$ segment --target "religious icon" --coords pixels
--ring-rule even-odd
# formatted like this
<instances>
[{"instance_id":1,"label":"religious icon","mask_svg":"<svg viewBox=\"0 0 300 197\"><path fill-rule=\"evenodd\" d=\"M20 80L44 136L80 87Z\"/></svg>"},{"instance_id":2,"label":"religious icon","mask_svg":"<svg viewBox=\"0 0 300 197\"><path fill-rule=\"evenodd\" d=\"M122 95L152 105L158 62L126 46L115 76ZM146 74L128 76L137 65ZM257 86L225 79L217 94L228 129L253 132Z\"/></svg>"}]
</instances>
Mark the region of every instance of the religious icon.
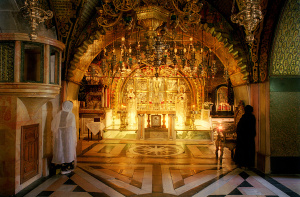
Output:
<instances>
[{"instance_id":1,"label":"religious icon","mask_svg":"<svg viewBox=\"0 0 300 197\"><path fill-rule=\"evenodd\" d=\"M185 87L184 85L180 85L178 89L178 93L176 97L175 105L176 109L177 125L178 128L184 128L185 126L186 119L187 105L187 97L185 91Z\"/></svg>"},{"instance_id":2,"label":"religious icon","mask_svg":"<svg viewBox=\"0 0 300 197\"><path fill-rule=\"evenodd\" d=\"M215 110L220 111L230 111L231 108L230 107L228 103L227 92L228 92L228 88L226 87L220 87L217 91L217 109Z\"/></svg>"},{"instance_id":3,"label":"religious icon","mask_svg":"<svg viewBox=\"0 0 300 197\"><path fill-rule=\"evenodd\" d=\"M128 125L128 129L136 129L137 127L136 128L137 122L136 124L137 112L136 103L136 99L135 95L133 91L133 87L131 86L129 86L128 89L129 93L127 95L127 103L128 107L127 116Z\"/></svg>"}]
</instances>

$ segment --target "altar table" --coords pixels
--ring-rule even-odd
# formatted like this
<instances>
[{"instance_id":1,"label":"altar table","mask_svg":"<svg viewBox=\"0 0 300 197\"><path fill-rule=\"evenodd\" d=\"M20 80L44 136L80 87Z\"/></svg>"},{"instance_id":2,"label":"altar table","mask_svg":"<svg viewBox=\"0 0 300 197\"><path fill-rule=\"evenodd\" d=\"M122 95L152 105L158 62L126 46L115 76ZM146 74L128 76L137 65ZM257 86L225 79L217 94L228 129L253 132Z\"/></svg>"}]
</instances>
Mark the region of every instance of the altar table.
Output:
<instances>
[{"instance_id":1,"label":"altar table","mask_svg":"<svg viewBox=\"0 0 300 197\"><path fill-rule=\"evenodd\" d=\"M86 125L88 129L88 141L89 139L89 133L91 130L91 141L92 139L92 134L97 135L98 133L98 141L100 137L100 134L102 138L103 134L103 131L105 127L105 125L101 122L88 122Z\"/></svg>"}]
</instances>

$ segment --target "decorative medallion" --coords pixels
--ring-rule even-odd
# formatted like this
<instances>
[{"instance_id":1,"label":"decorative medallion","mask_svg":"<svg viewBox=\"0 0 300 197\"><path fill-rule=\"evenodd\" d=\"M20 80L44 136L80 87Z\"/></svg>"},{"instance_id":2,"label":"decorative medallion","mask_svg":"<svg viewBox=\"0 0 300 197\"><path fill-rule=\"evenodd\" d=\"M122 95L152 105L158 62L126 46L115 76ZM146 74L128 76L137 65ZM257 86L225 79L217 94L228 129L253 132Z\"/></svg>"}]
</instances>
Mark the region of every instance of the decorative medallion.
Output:
<instances>
[{"instance_id":1,"label":"decorative medallion","mask_svg":"<svg viewBox=\"0 0 300 197\"><path fill-rule=\"evenodd\" d=\"M184 153L184 149L180 146L176 145L138 145L129 149L129 152L133 154L150 157L158 157L175 156Z\"/></svg>"}]
</instances>

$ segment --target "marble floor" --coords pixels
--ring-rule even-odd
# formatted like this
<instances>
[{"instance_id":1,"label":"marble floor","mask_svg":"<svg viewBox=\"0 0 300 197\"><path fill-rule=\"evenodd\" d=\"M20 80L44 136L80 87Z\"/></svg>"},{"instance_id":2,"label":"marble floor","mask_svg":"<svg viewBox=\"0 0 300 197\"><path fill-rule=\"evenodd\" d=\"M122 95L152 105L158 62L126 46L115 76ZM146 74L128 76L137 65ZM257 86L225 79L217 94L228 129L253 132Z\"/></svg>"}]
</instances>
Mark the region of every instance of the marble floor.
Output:
<instances>
[{"instance_id":1,"label":"marble floor","mask_svg":"<svg viewBox=\"0 0 300 197\"><path fill-rule=\"evenodd\" d=\"M83 197L87 196L104 197L109 196L116 197L123 196L162 197L177 196L188 197L192 196L197 197L251 196L266 196L270 197L277 196L300 196L300 175L291 175L287 176L279 175L265 175L256 170L246 170L237 168L231 160L229 151L225 150L222 163L215 158L215 147L211 141L175 141L159 140L155 141L119 140L102 140L100 141L82 141L83 151L77 158L77 165L74 171L65 175L58 174L50 177L44 178L34 183L17 194L16 196L60 196L69 197L78 196Z\"/></svg>"}]
</instances>

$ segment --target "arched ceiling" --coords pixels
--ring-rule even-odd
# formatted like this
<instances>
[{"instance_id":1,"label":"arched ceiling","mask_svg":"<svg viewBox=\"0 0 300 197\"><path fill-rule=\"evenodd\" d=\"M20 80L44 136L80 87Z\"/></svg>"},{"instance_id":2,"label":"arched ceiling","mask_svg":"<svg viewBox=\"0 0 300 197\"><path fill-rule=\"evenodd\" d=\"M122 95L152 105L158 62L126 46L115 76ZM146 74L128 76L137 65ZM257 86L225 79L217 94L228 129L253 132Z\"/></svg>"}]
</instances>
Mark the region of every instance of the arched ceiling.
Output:
<instances>
[{"instance_id":1,"label":"arched ceiling","mask_svg":"<svg viewBox=\"0 0 300 197\"><path fill-rule=\"evenodd\" d=\"M109 30L98 26L97 21L98 14L96 9L103 4L101 0L75 0L69 1L53 0L43 0L44 4L47 1L50 8L54 13L54 21L57 31L58 39L62 41L66 44L66 49L63 58L63 75L66 80L70 80L76 82L82 77L85 71L92 60L91 57L97 55L105 45L101 40L105 39L105 43L112 42L112 36ZM238 68L238 76L231 75L232 80L240 81L235 84L239 85L247 82L248 74L253 75L252 65L253 57L247 54L251 51L251 55L258 52L260 38L256 35L255 51L245 43L245 33L243 27L233 23L230 20L232 5L232 0L208 0L202 1L204 5L201 14L202 15L199 27L212 37L217 39L217 42L211 39L211 42L218 43L218 50L217 54L220 60L225 59L224 54L228 54L233 60L229 67L233 70ZM278 6L276 10L271 10L272 16L270 18L267 11L268 7L268 0L262 0L261 3L265 17L269 20L274 20L274 13L279 13L280 9ZM261 34L263 26L262 22L257 33ZM274 0L280 5L284 0ZM238 6L241 0L237 0ZM267 39L273 35L269 34ZM275 25L272 23L273 30ZM208 47L211 44L207 43ZM94 51L99 50L98 53ZM224 53L226 51L229 53Z\"/></svg>"}]
</instances>

